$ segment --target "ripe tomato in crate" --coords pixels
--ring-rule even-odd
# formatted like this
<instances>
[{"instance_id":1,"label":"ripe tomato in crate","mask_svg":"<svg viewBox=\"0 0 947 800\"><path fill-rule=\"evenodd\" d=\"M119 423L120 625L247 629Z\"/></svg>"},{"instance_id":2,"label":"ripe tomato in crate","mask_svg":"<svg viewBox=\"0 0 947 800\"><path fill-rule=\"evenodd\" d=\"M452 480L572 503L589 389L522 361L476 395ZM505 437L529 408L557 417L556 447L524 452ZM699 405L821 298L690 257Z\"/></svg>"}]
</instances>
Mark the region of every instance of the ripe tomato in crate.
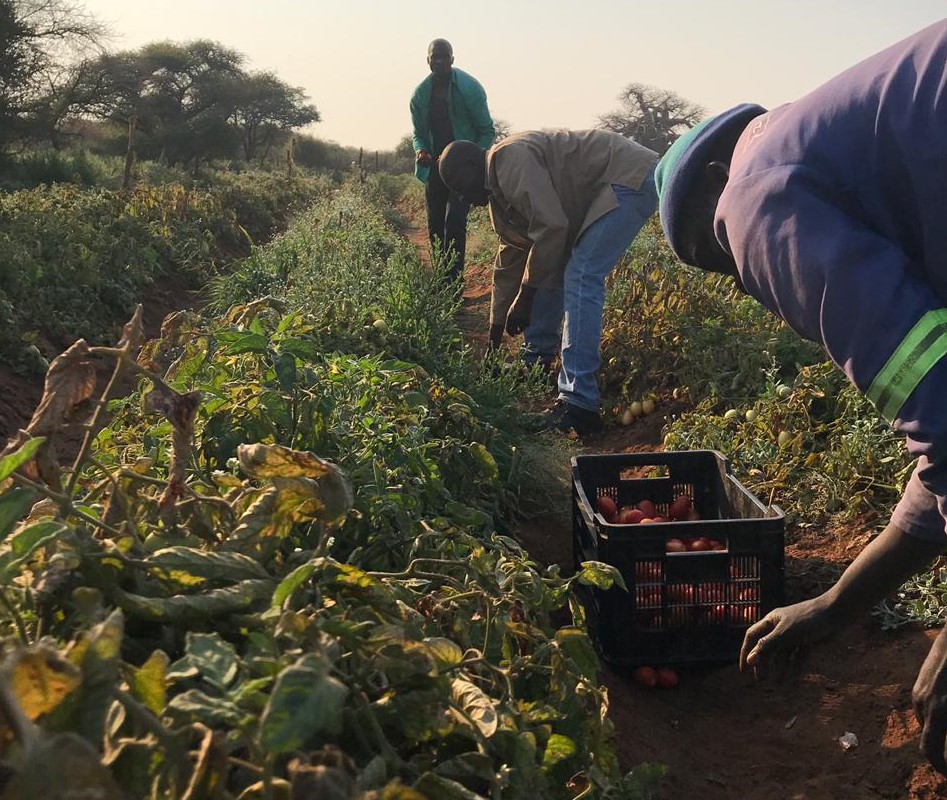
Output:
<instances>
[{"instance_id":1,"label":"ripe tomato in crate","mask_svg":"<svg viewBox=\"0 0 947 800\"><path fill-rule=\"evenodd\" d=\"M733 477L727 459L718 451L704 450L624 454L588 455L572 457L573 550L576 566L587 560L602 561L618 568L628 587L627 592L616 586L609 590L580 587L590 633L606 661L623 667L650 664L723 663L736 661L746 628L773 608L784 603L784 514L777 506L765 506ZM599 497L609 497L618 509L651 503L660 522L629 524L610 522L595 510ZM678 519L687 509L687 519Z\"/></svg>"}]
</instances>

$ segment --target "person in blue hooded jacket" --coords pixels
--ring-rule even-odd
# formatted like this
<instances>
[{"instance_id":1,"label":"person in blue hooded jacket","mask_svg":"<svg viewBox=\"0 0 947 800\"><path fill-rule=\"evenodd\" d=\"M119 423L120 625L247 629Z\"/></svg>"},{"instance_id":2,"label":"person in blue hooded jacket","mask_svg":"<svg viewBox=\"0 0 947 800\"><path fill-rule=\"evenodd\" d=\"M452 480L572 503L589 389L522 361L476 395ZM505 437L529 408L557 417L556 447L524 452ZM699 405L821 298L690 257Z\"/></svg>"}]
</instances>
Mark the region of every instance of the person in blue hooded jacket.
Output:
<instances>
[{"instance_id":1,"label":"person in blue hooded jacket","mask_svg":"<svg viewBox=\"0 0 947 800\"><path fill-rule=\"evenodd\" d=\"M466 229L469 204L445 185L434 167L443 149L455 139L472 140L486 149L493 144L496 132L488 107L486 94L481 84L469 74L453 66L454 57L451 44L444 39L435 39L429 44L427 61L431 72L416 88L410 100L410 108L413 126L413 145L416 157L415 176L425 184L426 209L432 252L450 259L449 277L453 282L461 278L465 261Z\"/></svg>"},{"instance_id":2,"label":"person in blue hooded jacket","mask_svg":"<svg viewBox=\"0 0 947 800\"><path fill-rule=\"evenodd\" d=\"M942 21L866 59L800 99L768 111L757 105L742 104L691 129L672 145L656 169L660 216L666 237L675 254L688 265L732 275L744 291L785 320L801 335L822 344L832 360L905 438L917 464L886 528L859 554L833 587L818 597L773 611L747 631L740 656L740 668L785 664L808 644L834 633L930 564L947 546L947 172L947 21ZM921 667L911 695L921 725L921 750L937 770L947 775L947 632L942 630Z\"/></svg>"}]
</instances>

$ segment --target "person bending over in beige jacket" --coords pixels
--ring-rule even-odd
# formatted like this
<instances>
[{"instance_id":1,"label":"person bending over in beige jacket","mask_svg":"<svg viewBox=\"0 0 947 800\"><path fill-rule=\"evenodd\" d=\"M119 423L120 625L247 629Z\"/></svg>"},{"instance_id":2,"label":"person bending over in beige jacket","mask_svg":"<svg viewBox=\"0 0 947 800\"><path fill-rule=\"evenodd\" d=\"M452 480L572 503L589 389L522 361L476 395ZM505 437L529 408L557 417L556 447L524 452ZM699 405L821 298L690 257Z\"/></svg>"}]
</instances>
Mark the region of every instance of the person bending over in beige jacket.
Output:
<instances>
[{"instance_id":1,"label":"person bending over in beige jacket","mask_svg":"<svg viewBox=\"0 0 947 800\"><path fill-rule=\"evenodd\" d=\"M494 266L490 322L491 343L498 346L504 330L512 336L524 332L526 362L554 363L558 351L562 363L558 375L559 404L546 416L546 428L574 432L582 436L602 429L598 377L606 278L657 206L654 169L658 154L618 134L602 130L523 131L505 139L486 150L470 140L458 140L446 146L437 165L444 183L473 205L488 205L491 223L501 242Z\"/></svg>"}]
</instances>

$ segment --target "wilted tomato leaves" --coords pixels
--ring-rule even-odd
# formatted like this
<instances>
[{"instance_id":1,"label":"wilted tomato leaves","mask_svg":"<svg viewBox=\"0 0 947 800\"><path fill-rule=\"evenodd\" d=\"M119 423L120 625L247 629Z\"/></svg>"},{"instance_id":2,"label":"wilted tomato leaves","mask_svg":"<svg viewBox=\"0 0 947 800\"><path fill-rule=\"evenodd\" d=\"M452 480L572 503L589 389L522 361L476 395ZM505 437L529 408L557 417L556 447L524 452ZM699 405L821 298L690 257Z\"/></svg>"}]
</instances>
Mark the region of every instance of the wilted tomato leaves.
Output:
<instances>
[{"instance_id":1,"label":"wilted tomato leaves","mask_svg":"<svg viewBox=\"0 0 947 800\"><path fill-rule=\"evenodd\" d=\"M63 700L79 686L82 680L81 672L77 667L61 658L57 652L43 646L33 648L16 650L8 657L7 666L11 688L24 713L32 720L55 709Z\"/></svg>"},{"instance_id":2,"label":"wilted tomato leaves","mask_svg":"<svg viewBox=\"0 0 947 800\"><path fill-rule=\"evenodd\" d=\"M260 743L272 753L287 753L302 748L310 737L320 732L335 733L341 725L343 708L349 691L347 686L328 674L328 663L314 654L307 654L281 673L274 688L261 720Z\"/></svg>"},{"instance_id":3,"label":"wilted tomato leaves","mask_svg":"<svg viewBox=\"0 0 947 800\"><path fill-rule=\"evenodd\" d=\"M489 738L496 732L498 725L498 717L491 698L482 691L478 686L463 678L458 677L451 682L451 695L455 706L452 710L456 718L463 724L472 726L477 728L483 736Z\"/></svg>"}]
</instances>

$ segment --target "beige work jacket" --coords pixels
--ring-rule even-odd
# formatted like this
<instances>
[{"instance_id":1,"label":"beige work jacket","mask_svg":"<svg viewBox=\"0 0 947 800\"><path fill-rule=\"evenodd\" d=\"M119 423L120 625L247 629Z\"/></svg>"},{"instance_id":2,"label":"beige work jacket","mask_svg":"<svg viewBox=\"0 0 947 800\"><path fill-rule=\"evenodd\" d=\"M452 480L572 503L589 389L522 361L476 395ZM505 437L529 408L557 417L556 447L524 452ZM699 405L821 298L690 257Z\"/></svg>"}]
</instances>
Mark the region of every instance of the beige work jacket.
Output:
<instances>
[{"instance_id":1,"label":"beige work jacket","mask_svg":"<svg viewBox=\"0 0 947 800\"><path fill-rule=\"evenodd\" d=\"M659 157L656 153L616 133L593 129L578 131L533 131L514 134L493 146L487 153L487 173L491 193L489 208L491 222L501 241L494 268L490 324L502 324L521 284L537 288L558 286L573 246L588 226L619 205L611 185L615 184L638 190Z\"/></svg>"}]
</instances>

